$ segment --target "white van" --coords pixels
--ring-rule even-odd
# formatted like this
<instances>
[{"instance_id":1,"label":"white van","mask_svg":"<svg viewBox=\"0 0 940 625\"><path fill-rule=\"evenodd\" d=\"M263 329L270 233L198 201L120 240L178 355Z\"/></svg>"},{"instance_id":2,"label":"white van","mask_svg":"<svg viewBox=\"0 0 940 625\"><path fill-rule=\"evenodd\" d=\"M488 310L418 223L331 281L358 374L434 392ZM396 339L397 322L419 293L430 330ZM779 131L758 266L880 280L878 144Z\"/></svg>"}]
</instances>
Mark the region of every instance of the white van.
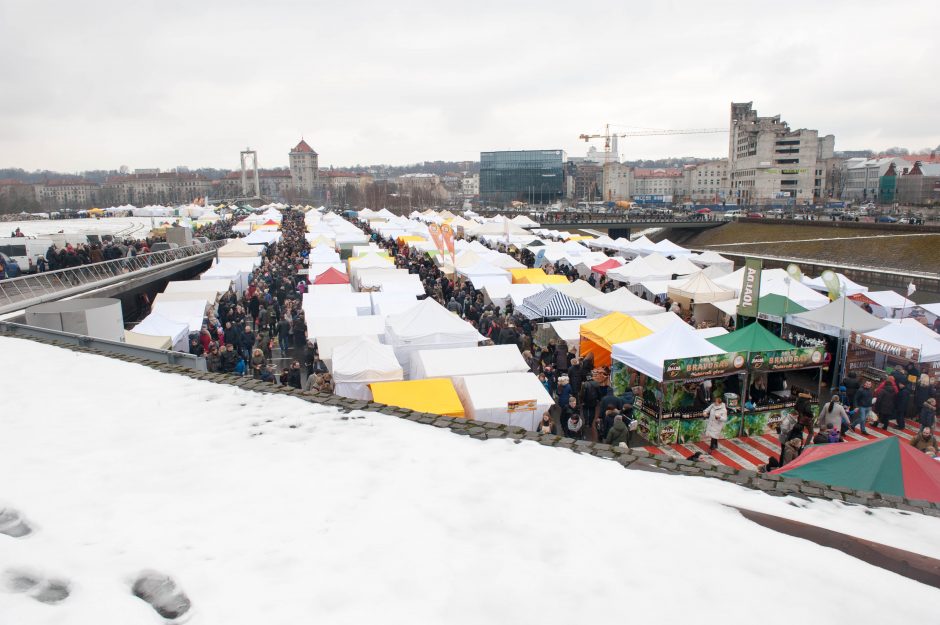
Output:
<instances>
[{"instance_id":1,"label":"white van","mask_svg":"<svg viewBox=\"0 0 940 625\"><path fill-rule=\"evenodd\" d=\"M0 251L15 260L24 275L30 271L30 258L33 262L33 271L36 271L36 265L39 257L44 257L48 249L53 243L52 239L44 238L12 237L0 237Z\"/></svg>"}]
</instances>

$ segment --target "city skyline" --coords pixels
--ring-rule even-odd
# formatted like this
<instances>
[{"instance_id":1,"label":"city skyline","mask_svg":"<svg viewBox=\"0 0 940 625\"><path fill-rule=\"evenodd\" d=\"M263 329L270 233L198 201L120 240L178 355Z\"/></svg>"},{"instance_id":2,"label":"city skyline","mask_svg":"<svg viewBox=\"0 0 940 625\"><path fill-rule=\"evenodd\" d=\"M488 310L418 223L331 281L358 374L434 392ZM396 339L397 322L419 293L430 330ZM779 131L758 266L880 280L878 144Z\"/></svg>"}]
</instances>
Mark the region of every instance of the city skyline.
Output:
<instances>
[{"instance_id":1,"label":"city skyline","mask_svg":"<svg viewBox=\"0 0 940 625\"><path fill-rule=\"evenodd\" d=\"M940 11L930 2L907 2L901 11L887 11L877 2L789 3L787 22L776 12L743 10L743 3L726 2L631 6L587 1L574 7L557 3L478 3L471 12L425 4L406 8L363 2L352 7L274 1L263 6L239 7L217 2L132 6L97 0L82 5L40 6L0 3L0 52L13 61L1 68L0 166L75 172L94 169L199 167L236 168L240 149L257 149L260 168L287 167L289 150L303 137L321 156L321 165L406 164L430 160L477 161L481 151L516 149L562 149L580 156L593 144L577 140L580 133L601 133L605 123L641 128L727 127L730 101L753 101L763 115L781 114L792 128L813 128L836 137L836 150L906 148L915 151L940 145L940 91L923 74L940 50L931 28ZM727 134L628 138L619 143L623 158L727 157Z\"/></svg>"}]
</instances>

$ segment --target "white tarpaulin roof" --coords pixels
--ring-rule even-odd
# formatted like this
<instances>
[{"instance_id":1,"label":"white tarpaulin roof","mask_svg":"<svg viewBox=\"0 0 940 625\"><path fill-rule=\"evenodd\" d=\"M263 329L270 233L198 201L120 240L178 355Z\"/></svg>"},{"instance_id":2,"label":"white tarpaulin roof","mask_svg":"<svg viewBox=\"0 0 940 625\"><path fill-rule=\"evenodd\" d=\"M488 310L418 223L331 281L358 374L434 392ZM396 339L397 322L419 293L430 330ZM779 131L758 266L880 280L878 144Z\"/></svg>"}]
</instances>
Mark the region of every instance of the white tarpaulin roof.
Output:
<instances>
[{"instance_id":1,"label":"white tarpaulin roof","mask_svg":"<svg viewBox=\"0 0 940 625\"><path fill-rule=\"evenodd\" d=\"M729 300L735 299L735 294L733 290L721 286L705 276L703 272L699 271L688 280L679 286L674 287L672 286L668 287L668 292L671 297L677 296L693 300L696 303L706 303Z\"/></svg>"},{"instance_id":2,"label":"white tarpaulin roof","mask_svg":"<svg viewBox=\"0 0 940 625\"><path fill-rule=\"evenodd\" d=\"M343 336L371 334L381 337L385 335L385 318L378 316L370 315L368 316L346 317L323 317L307 319L308 331L308 336L310 340L318 339L322 336Z\"/></svg>"},{"instance_id":3,"label":"white tarpaulin roof","mask_svg":"<svg viewBox=\"0 0 940 625\"><path fill-rule=\"evenodd\" d=\"M256 257L263 251L263 247L249 244L243 239L233 239L220 248L217 253L219 258L224 258L228 257L232 258L245 257L251 258Z\"/></svg>"},{"instance_id":4,"label":"white tarpaulin roof","mask_svg":"<svg viewBox=\"0 0 940 625\"><path fill-rule=\"evenodd\" d=\"M869 313L845 297L841 297L833 302L813 310L787 316L786 320L787 324L808 329L832 336L848 336L852 331L864 333L876 330L887 325L887 322Z\"/></svg>"},{"instance_id":5,"label":"white tarpaulin roof","mask_svg":"<svg viewBox=\"0 0 940 625\"><path fill-rule=\"evenodd\" d=\"M457 377L454 381L454 386L465 410L466 416L473 419L522 427L533 432L544 411L548 410L554 402L545 389L534 374L517 372ZM510 412L509 403L534 400L535 404L532 410L521 410Z\"/></svg>"},{"instance_id":6,"label":"white tarpaulin roof","mask_svg":"<svg viewBox=\"0 0 940 625\"><path fill-rule=\"evenodd\" d=\"M213 289L205 291L191 291L171 293L163 292L156 295L154 299L154 303L183 301L201 301L204 307L215 303L218 293Z\"/></svg>"},{"instance_id":7,"label":"white tarpaulin roof","mask_svg":"<svg viewBox=\"0 0 940 625\"><path fill-rule=\"evenodd\" d=\"M674 273L669 265L669 261L658 255L652 255L637 258L620 267L614 268L607 271L607 278L632 284L646 280L669 280Z\"/></svg>"},{"instance_id":8,"label":"white tarpaulin roof","mask_svg":"<svg viewBox=\"0 0 940 625\"><path fill-rule=\"evenodd\" d=\"M229 279L208 279L204 280L169 281L166 286L163 292L168 293L201 292L211 289L220 294L228 290L232 281Z\"/></svg>"},{"instance_id":9,"label":"white tarpaulin roof","mask_svg":"<svg viewBox=\"0 0 940 625\"><path fill-rule=\"evenodd\" d=\"M916 320L905 319L895 322L887 323L884 327L864 334L861 344L864 348L866 339L885 342L893 345L916 349L920 351L918 362L931 362L940 361L940 335L932 331ZM908 358L901 352L900 357Z\"/></svg>"},{"instance_id":10,"label":"white tarpaulin roof","mask_svg":"<svg viewBox=\"0 0 940 625\"><path fill-rule=\"evenodd\" d=\"M410 293L377 291L369 293L371 298L372 310L372 314L386 316L401 313L415 306L417 302L415 295Z\"/></svg>"},{"instance_id":11,"label":"white tarpaulin roof","mask_svg":"<svg viewBox=\"0 0 940 625\"><path fill-rule=\"evenodd\" d=\"M634 295L625 286L614 291L582 300L589 319L602 317L612 312L620 312L627 315L634 316L649 315L664 312L663 308Z\"/></svg>"},{"instance_id":12,"label":"white tarpaulin roof","mask_svg":"<svg viewBox=\"0 0 940 625\"><path fill-rule=\"evenodd\" d=\"M263 230L255 230L242 239L241 240L250 245L257 246L270 244L279 241L281 237L281 232L277 231Z\"/></svg>"},{"instance_id":13,"label":"white tarpaulin roof","mask_svg":"<svg viewBox=\"0 0 940 625\"><path fill-rule=\"evenodd\" d=\"M413 352L424 349L441 349L459 347L469 347L477 345L483 338L474 327L450 312L431 298L420 301L412 308L396 315L391 315L386 318L385 331L388 343L393 346L399 361L406 370L410 370L410 357Z\"/></svg>"},{"instance_id":14,"label":"white tarpaulin roof","mask_svg":"<svg viewBox=\"0 0 940 625\"><path fill-rule=\"evenodd\" d=\"M173 348L173 339L169 336L150 335L126 330L124 332L124 342L131 345L153 349L170 350Z\"/></svg>"},{"instance_id":15,"label":"white tarpaulin roof","mask_svg":"<svg viewBox=\"0 0 940 625\"><path fill-rule=\"evenodd\" d=\"M171 301L155 302L150 310L154 313L157 313L167 318L187 324L190 333L200 331L205 317L206 302L203 300L185 300L183 301Z\"/></svg>"},{"instance_id":16,"label":"white tarpaulin roof","mask_svg":"<svg viewBox=\"0 0 940 625\"><path fill-rule=\"evenodd\" d=\"M602 292L592 286L588 282L579 279L569 283L564 283L552 284L551 287L573 299L578 301L582 301L587 298L602 295Z\"/></svg>"},{"instance_id":17,"label":"white tarpaulin roof","mask_svg":"<svg viewBox=\"0 0 940 625\"><path fill-rule=\"evenodd\" d=\"M331 309L339 310L353 308L356 315L365 316L372 314L372 301L369 293L350 292L347 288L346 292L324 293L315 294L307 293L303 294L302 307L306 315L311 316L315 312L321 313L325 311L327 314L319 314L315 316L332 316L336 317L347 316L338 312L334 314L328 314Z\"/></svg>"},{"instance_id":18,"label":"white tarpaulin roof","mask_svg":"<svg viewBox=\"0 0 940 625\"><path fill-rule=\"evenodd\" d=\"M138 334L161 337L169 337L173 349L177 351L188 351L188 344L189 326L185 323L164 316L156 312L152 312L132 329Z\"/></svg>"},{"instance_id":19,"label":"white tarpaulin roof","mask_svg":"<svg viewBox=\"0 0 940 625\"><path fill-rule=\"evenodd\" d=\"M677 323L688 325L684 320L674 313L670 312L662 312L655 314L642 316L636 320L655 333L663 329L672 324Z\"/></svg>"},{"instance_id":20,"label":"white tarpaulin roof","mask_svg":"<svg viewBox=\"0 0 940 625\"><path fill-rule=\"evenodd\" d=\"M410 369L410 379L416 379L489 374L494 373L527 372L529 368L516 345L494 345L490 346L417 351L412 355Z\"/></svg>"},{"instance_id":21,"label":"white tarpaulin roof","mask_svg":"<svg viewBox=\"0 0 940 625\"><path fill-rule=\"evenodd\" d=\"M725 352L711 343L686 324L671 324L662 330L642 338L613 345L612 350L612 359L623 363L634 370L647 375L658 381L663 381L663 366L665 360L720 354Z\"/></svg>"},{"instance_id":22,"label":"white tarpaulin roof","mask_svg":"<svg viewBox=\"0 0 940 625\"><path fill-rule=\"evenodd\" d=\"M378 335L370 334L363 334L352 336L348 335L344 336L322 336L317 338L316 343L319 356L329 369L332 363L332 355L335 348L342 344L359 340L366 340L377 343L381 342Z\"/></svg>"},{"instance_id":23,"label":"white tarpaulin roof","mask_svg":"<svg viewBox=\"0 0 940 625\"><path fill-rule=\"evenodd\" d=\"M841 286L839 294L848 296L860 293L865 293L870 289L847 278L844 274L836 273ZM802 283L816 290L824 293L828 293L829 289L825 284L821 277L813 278L809 278L803 275Z\"/></svg>"},{"instance_id":24,"label":"white tarpaulin roof","mask_svg":"<svg viewBox=\"0 0 940 625\"><path fill-rule=\"evenodd\" d=\"M733 261L724 257L714 251L708 250L698 254L693 254L688 257L690 261L697 265L704 267L715 265L724 265L733 270Z\"/></svg>"},{"instance_id":25,"label":"white tarpaulin roof","mask_svg":"<svg viewBox=\"0 0 940 625\"><path fill-rule=\"evenodd\" d=\"M334 394L354 399L371 400L372 396L368 384L375 382L398 381L403 380L403 371L395 356L392 347L364 339L342 343L335 347L332 354L332 373L334 384Z\"/></svg>"},{"instance_id":26,"label":"white tarpaulin roof","mask_svg":"<svg viewBox=\"0 0 940 625\"><path fill-rule=\"evenodd\" d=\"M872 306L874 313L879 316L888 317L893 317L900 316L901 311L907 311L908 315L917 305L915 302L893 291L870 291L863 294L874 303Z\"/></svg>"}]
</instances>

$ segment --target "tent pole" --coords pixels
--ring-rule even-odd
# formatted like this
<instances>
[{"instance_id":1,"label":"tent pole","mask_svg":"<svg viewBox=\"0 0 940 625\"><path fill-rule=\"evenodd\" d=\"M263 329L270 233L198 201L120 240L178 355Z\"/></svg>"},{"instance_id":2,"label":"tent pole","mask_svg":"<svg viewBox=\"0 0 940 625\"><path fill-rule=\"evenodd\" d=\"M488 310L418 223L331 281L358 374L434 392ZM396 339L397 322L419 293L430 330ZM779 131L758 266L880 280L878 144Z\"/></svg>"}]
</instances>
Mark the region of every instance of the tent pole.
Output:
<instances>
[{"instance_id":1,"label":"tent pole","mask_svg":"<svg viewBox=\"0 0 940 625\"><path fill-rule=\"evenodd\" d=\"M743 436L745 431L744 429L745 419L745 405L747 402L749 391L750 371L745 369L744 378L744 383L740 399L739 397L740 405L741 423L739 429L739 437ZM748 353L748 363L750 360L750 353Z\"/></svg>"}]
</instances>

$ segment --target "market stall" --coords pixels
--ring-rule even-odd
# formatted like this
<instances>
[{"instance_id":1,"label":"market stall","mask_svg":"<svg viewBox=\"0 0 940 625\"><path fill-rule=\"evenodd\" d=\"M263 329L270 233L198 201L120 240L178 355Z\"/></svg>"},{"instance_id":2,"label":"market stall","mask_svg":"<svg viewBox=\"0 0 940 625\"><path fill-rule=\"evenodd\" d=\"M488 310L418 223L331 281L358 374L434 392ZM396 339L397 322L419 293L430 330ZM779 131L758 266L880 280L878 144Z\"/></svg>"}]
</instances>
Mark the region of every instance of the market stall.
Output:
<instances>
[{"instance_id":1,"label":"market stall","mask_svg":"<svg viewBox=\"0 0 940 625\"><path fill-rule=\"evenodd\" d=\"M662 445L704 439L706 421L701 411L710 403L713 392L727 394L722 379L726 376L737 378L737 374L744 371L746 354L737 352L728 353L700 336L685 323L667 325L663 330L636 340L614 345L612 351L611 384L616 394L621 395L630 387L635 392L634 415L638 422L640 434L655 445ZM736 436L740 428L740 413L736 402L729 402L729 420L724 429L726 437Z\"/></svg>"},{"instance_id":2,"label":"market stall","mask_svg":"<svg viewBox=\"0 0 940 625\"><path fill-rule=\"evenodd\" d=\"M652 331L635 318L618 312L614 312L600 318L584 323L580 327L580 340L579 353L581 357L592 356L596 367L609 366L611 362L611 350L613 345L635 340L650 335Z\"/></svg>"}]
</instances>

